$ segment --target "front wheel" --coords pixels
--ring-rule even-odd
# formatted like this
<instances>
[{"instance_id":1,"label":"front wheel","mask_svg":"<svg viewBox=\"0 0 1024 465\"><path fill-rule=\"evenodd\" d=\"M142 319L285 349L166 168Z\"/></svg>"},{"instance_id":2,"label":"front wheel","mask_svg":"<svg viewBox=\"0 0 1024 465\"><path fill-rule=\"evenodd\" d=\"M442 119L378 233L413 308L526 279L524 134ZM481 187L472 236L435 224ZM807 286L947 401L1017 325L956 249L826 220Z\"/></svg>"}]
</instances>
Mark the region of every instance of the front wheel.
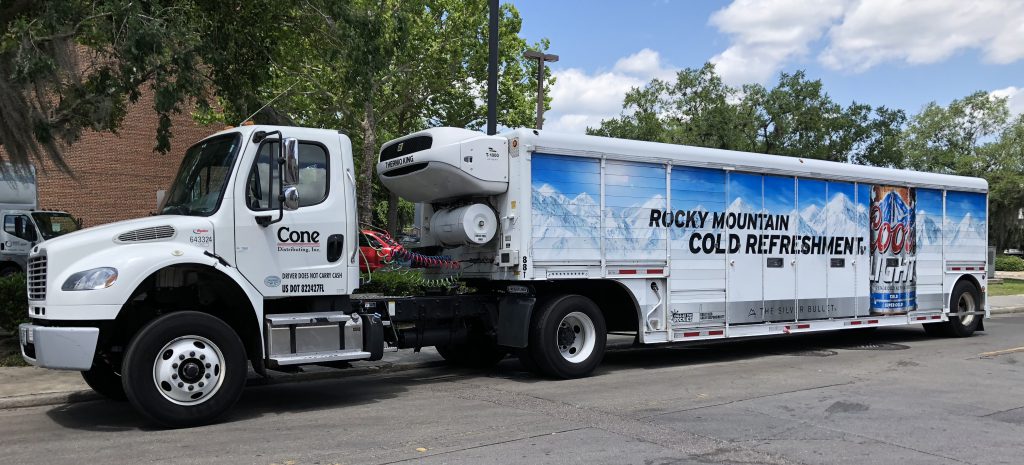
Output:
<instances>
[{"instance_id":1,"label":"front wheel","mask_svg":"<svg viewBox=\"0 0 1024 465\"><path fill-rule=\"evenodd\" d=\"M551 298L540 307L535 314L530 332L528 351L529 359L541 373L551 377L564 379L577 378L589 375L603 359L607 338L605 321L600 309L588 298L577 295L563 295Z\"/></svg>"},{"instance_id":2,"label":"front wheel","mask_svg":"<svg viewBox=\"0 0 1024 465\"><path fill-rule=\"evenodd\" d=\"M185 427L209 423L230 409L240 396L248 370L244 347L236 332L223 321L211 315L190 311L183 311L164 315L149 323L134 337L127 350L122 371L123 386L128 398L136 409L156 422L168 427Z\"/></svg>"},{"instance_id":3,"label":"front wheel","mask_svg":"<svg viewBox=\"0 0 1024 465\"><path fill-rule=\"evenodd\" d=\"M99 394L112 400L123 401L127 399L123 386L121 376L115 372L111 364L100 362L93 365L90 370L81 372L83 379L92 390Z\"/></svg>"}]
</instances>

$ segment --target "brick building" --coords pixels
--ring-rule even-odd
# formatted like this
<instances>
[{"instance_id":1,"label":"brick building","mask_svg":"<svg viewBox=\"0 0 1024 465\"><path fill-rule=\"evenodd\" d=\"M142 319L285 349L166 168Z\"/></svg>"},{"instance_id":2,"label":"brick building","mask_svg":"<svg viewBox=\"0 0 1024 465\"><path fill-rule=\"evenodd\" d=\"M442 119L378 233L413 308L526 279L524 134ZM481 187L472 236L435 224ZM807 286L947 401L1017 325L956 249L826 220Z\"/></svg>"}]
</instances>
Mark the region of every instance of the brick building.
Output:
<instances>
[{"instance_id":1,"label":"brick building","mask_svg":"<svg viewBox=\"0 0 1024 465\"><path fill-rule=\"evenodd\" d=\"M172 116L173 124L172 148L166 155L154 152L158 117L153 108L153 94L144 88L140 100L129 108L122 126L116 134L86 131L78 142L65 150L65 160L72 169L72 176L64 174L52 166L36 166L40 207L44 209L64 210L81 219L86 227L149 215L155 211L157 190L169 188L186 149L200 139L222 128L197 125L188 112Z\"/></svg>"}]
</instances>

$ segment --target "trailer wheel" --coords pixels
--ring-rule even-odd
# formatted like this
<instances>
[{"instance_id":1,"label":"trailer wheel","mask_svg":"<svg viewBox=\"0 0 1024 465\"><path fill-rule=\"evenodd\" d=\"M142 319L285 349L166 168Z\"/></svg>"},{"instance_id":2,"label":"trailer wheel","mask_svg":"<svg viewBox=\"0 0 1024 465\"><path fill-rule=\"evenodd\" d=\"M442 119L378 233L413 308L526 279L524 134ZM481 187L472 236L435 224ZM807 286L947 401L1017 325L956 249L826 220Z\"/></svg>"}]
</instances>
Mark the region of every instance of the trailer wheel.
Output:
<instances>
[{"instance_id":1,"label":"trailer wheel","mask_svg":"<svg viewBox=\"0 0 1024 465\"><path fill-rule=\"evenodd\" d=\"M953 309L958 313L968 313L980 310L980 302L978 288L971 282L966 280L962 280L954 286L951 298L951 309ZM967 337L972 335L978 328L982 319L982 315L972 315L952 317L946 322L948 335L952 337Z\"/></svg>"},{"instance_id":2,"label":"trailer wheel","mask_svg":"<svg viewBox=\"0 0 1024 465\"><path fill-rule=\"evenodd\" d=\"M528 348L531 358L541 373L551 377L565 379L582 377L590 374L603 359L607 338L605 321L599 308L588 298L578 295L564 295L551 298L535 313L531 328Z\"/></svg>"},{"instance_id":3,"label":"trailer wheel","mask_svg":"<svg viewBox=\"0 0 1024 465\"><path fill-rule=\"evenodd\" d=\"M970 337L981 325L982 315L970 315L951 316L948 322L927 324L923 325L926 333L932 336L961 337ZM955 285L951 294L950 308L953 313L972 313L980 310L980 304L979 291L973 283L967 280L962 280Z\"/></svg>"},{"instance_id":4,"label":"trailer wheel","mask_svg":"<svg viewBox=\"0 0 1024 465\"><path fill-rule=\"evenodd\" d=\"M135 335L128 347L123 365L122 382L128 398L136 409L156 422L168 427L185 427L209 423L230 409L239 398L246 379L248 368L244 346L235 331L223 321L211 315L190 311L183 311L164 315L151 322Z\"/></svg>"},{"instance_id":5,"label":"trailer wheel","mask_svg":"<svg viewBox=\"0 0 1024 465\"><path fill-rule=\"evenodd\" d=\"M100 362L93 365L90 370L81 372L83 379L90 388L97 393L112 400L119 401L125 401L127 398L123 386L121 376L115 372L112 366L104 362Z\"/></svg>"}]
</instances>

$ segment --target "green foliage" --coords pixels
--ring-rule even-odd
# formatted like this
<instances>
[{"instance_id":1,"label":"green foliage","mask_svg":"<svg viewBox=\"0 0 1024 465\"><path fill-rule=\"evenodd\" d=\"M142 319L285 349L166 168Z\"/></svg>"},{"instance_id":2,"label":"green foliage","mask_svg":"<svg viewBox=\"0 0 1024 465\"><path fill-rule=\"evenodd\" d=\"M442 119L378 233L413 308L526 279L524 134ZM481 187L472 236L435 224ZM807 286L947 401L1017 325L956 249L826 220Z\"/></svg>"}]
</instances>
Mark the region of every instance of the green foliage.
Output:
<instances>
[{"instance_id":1,"label":"green foliage","mask_svg":"<svg viewBox=\"0 0 1024 465\"><path fill-rule=\"evenodd\" d=\"M1000 256L996 258L995 265L995 269L998 271L1010 271L1015 272L1024 271L1024 259L1016 256Z\"/></svg>"},{"instance_id":2,"label":"green foliage","mask_svg":"<svg viewBox=\"0 0 1024 465\"><path fill-rule=\"evenodd\" d=\"M5 277L0 277L0 328L11 332L16 331L19 324L28 321L27 308L28 310L28 302L26 292L26 281L24 273L16 273Z\"/></svg>"},{"instance_id":3,"label":"green foliage","mask_svg":"<svg viewBox=\"0 0 1024 465\"><path fill-rule=\"evenodd\" d=\"M375 219L377 203L390 198L383 188L373 189L376 177L373 172L377 152L384 141L424 128L441 125L474 128L484 125L487 64L487 3L469 0L362 0L352 1L308 0L294 11L295 33L287 37L284 56L269 65L272 79L260 97L267 101L280 95L273 105L274 110L302 126L338 128L354 140L359 216L361 223L396 220L397 201L388 201L387 213ZM499 53L499 123L509 127L532 126L536 83L533 71L536 65L522 56L529 46L519 35L522 21L513 5L506 4L501 7ZM546 40L530 48L547 49Z\"/></svg>"},{"instance_id":4,"label":"green foliage","mask_svg":"<svg viewBox=\"0 0 1024 465\"><path fill-rule=\"evenodd\" d=\"M151 89L158 118L155 150L165 153L170 147L171 115L182 111L189 103L197 103L201 111L207 109L208 91L215 91L226 103L230 116L252 108L257 104L256 91L270 76L267 64L276 57L280 36L285 33L283 15L292 10L289 1L254 0L198 1L64 0L0 2L0 122L0 140L11 162L20 167L48 159L64 170L69 170L61 155L62 147L78 140L84 130L117 132L129 104L137 101L144 85Z\"/></svg>"},{"instance_id":5,"label":"green foliage","mask_svg":"<svg viewBox=\"0 0 1024 465\"><path fill-rule=\"evenodd\" d=\"M601 127L588 129L588 133L606 136L839 161L853 161L884 166L899 166L902 159L899 135L905 119L903 111L854 103L844 108L828 96L819 80L808 80L804 72L782 73L776 86L770 89L757 84L734 88L725 84L717 74L713 64L708 63L699 69L685 69L678 72L674 83L655 79L642 88L634 88L625 96L622 116L601 122Z\"/></svg>"},{"instance_id":6,"label":"green foliage","mask_svg":"<svg viewBox=\"0 0 1024 465\"><path fill-rule=\"evenodd\" d=\"M359 290L362 293L372 293L381 294L389 296L401 296L422 295L428 288L425 284L420 272L416 270L410 270L406 271L395 271L389 272L381 271L373 272L372 275L365 273L362 274L363 283Z\"/></svg>"}]
</instances>

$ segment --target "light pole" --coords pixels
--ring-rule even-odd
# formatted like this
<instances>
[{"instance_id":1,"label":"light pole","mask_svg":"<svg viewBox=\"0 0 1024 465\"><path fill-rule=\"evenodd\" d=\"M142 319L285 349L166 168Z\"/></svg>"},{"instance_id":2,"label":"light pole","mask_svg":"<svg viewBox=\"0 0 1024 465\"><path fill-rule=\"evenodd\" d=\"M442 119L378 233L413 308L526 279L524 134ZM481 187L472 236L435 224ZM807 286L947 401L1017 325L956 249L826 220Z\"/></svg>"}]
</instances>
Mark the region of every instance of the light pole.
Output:
<instances>
[{"instance_id":1,"label":"light pole","mask_svg":"<svg viewBox=\"0 0 1024 465\"><path fill-rule=\"evenodd\" d=\"M538 63L538 82L537 105L536 128L542 130L544 106L544 86L545 62L557 62L559 59L558 55L550 54L546 54L542 52L530 50L524 53L525 58L536 59Z\"/></svg>"}]
</instances>

